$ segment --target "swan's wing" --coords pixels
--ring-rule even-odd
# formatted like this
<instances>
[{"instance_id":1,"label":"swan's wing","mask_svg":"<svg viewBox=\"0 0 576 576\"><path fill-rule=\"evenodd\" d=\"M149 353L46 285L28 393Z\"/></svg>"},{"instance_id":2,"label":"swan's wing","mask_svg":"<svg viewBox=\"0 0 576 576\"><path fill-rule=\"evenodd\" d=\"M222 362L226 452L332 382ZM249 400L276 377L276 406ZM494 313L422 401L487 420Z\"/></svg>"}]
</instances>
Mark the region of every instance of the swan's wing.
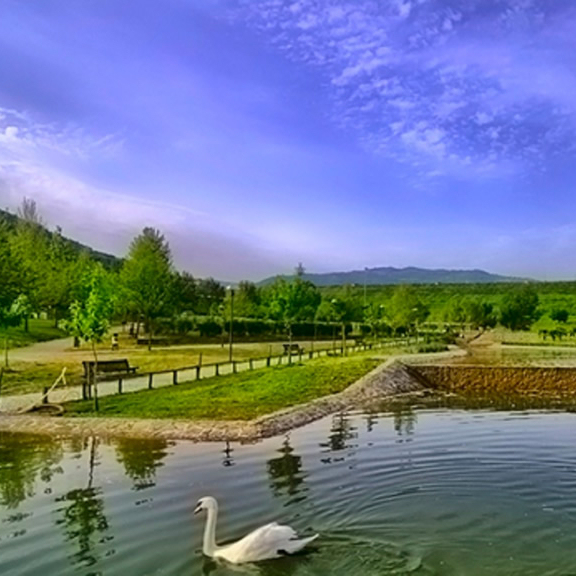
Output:
<instances>
[{"instance_id":1,"label":"swan's wing","mask_svg":"<svg viewBox=\"0 0 576 576\"><path fill-rule=\"evenodd\" d=\"M234 563L249 562L254 562L267 559L276 558L282 555L296 552L308 543L311 539L299 539L297 534L291 527L278 524L274 522L258 528L237 542L219 549L214 555Z\"/></svg>"}]
</instances>

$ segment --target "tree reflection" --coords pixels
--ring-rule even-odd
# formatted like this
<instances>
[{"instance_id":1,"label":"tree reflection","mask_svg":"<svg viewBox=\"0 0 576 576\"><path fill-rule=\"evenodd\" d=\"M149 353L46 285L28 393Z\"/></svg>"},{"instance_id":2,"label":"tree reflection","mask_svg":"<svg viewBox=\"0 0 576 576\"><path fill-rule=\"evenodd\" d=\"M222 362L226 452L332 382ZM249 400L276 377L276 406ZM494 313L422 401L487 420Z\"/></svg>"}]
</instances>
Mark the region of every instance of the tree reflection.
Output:
<instances>
[{"instance_id":1,"label":"tree reflection","mask_svg":"<svg viewBox=\"0 0 576 576\"><path fill-rule=\"evenodd\" d=\"M358 429L353 426L350 420L344 412L334 416L332 421L332 425L327 443L321 443L320 446L328 449L324 451L335 452L340 452L357 446L349 441L356 439L358 435L356 431ZM329 463L344 460L344 457L329 457L322 459L322 463Z\"/></svg>"},{"instance_id":2,"label":"tree reflection","mask_svg":"<svg viewBox=\"0 0 576 576\"><path fill-rule=\"evenodd\" d=\"M306 496L302 493L305 491L304 480L306 475L302 469L302 460L301 456L295 455L288 436L286 436L281 447L277 452L280 456L267 460L267 471L270 478L272 490L275 496L289 496L289 503L297 502L303 500Z\"/></svg>"},{"instance_id":3,"label":"tree reflection","mask_svg":"<svg viewBox=\"0 0 576 576\"><path fill-rule=\"evenodd\" d=\"M394 428L399 436L410 436L414 434L414 429L417 422L417 415L409 404L398 404L391 407L391 412L392 410L394 421Z\"/></svg>"},{"instance_id":4,"label":"tree reflection","mask_svg":"<svg viewBox=\"0 0 576 576\"><path fill-rule=\"evenodd\" d=\"M167 455L168 441L160 438L148 439L123 438L116 441L115 446L118 461L123 464L126 474L134 483L134 490L141 490L155 485L156 469L164 465L162 461Z\"/></svg>"},{"instance_id":5,"label":"tree reflection","mask_svg":"<svg viewBox=\"0 0 576 576\"><path fill-rule=\"evenodd\" d=\"M95 553L96 539L99 533L105 533L108 529L108 522L104 512L104 504L101 487L93 487L94 469L97 464L97 454L98 440L92 436L90 440L90 447L88 469L88 479L87 488L75 488L56 500L65 503L62 519L57 520L56 524L63 526L65 536L68 541L76 542L79 550L72 556L76 562L88 566L95 564L97 560Z\"/></svg>"},{"instance_id":6,"label":"tree reflection","mask_svg":"<svg viewBox=\"0 0 576 576\"><path fill-rule=\"evenodd\" d=\"M15 508L27 498L33 496L35 484L38 474L43 482L49 483L55 473L62 473L62 469L59 464L63 456L62 444L49 435L25 435L0 432L0 504L9 508Z\"/></svg>"}]
</instances>

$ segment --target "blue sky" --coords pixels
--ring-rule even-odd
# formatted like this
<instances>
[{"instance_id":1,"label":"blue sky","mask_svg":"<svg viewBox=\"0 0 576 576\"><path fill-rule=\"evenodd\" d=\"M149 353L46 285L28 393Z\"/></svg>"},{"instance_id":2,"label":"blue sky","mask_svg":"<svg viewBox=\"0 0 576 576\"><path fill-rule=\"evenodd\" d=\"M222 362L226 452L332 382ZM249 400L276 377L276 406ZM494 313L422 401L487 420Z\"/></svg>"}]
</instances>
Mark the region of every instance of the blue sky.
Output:
<instances>
[{"instance_id":1,"label":"blue sky","mask_svg":"<svg viewBox=\"0 0 576 576\"><path fill-rule=\"evenodd\" d=\"M159 227L171 244L177 266L198 275L232 280L252 279L289 271L300 261L312 272L391 266L471 268L544 279L574 279L576 268L576 50L576 4L566 0L384 0L378 1L284 0L83 0L4 0L0 31L0 205L15 211L24 196L34 198L48 225L102 250L124 255L131 238L145 226Z\"/></svg>"}]
</instances>

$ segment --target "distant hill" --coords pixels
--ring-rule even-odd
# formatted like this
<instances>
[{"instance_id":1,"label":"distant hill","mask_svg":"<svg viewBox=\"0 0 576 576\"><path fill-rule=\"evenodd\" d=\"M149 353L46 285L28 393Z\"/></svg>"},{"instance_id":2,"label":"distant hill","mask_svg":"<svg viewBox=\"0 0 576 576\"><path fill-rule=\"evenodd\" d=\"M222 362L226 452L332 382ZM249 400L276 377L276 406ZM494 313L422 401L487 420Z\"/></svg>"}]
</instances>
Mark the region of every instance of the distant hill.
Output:
<instances>
[{"instance_id":1,"label":"distant hill","mask_svg":"<svg viewBox=\"0 0 576 576\"><path fill-rule=\"evenodd\" d=\"M122 260L116 256L95 250L81 243L66 237L63 237L72 250L78 253L87 252L90 258L101 263L108 269L114 269L120 267ZM4 221L10 227L16 226L19 218L18 216L4 210L0 209L0 222ZM44 228L47 235L51 235L56 233Z\"/></svg>"},{"instance_id":2,"label":"distant hill","mask_svg":"<svg viewBox=\"0 0 576 576\"><path fill-rule=\"evenodd\" d=\"M336 272L319 274L305 273L302 277L318 286L328 286L357 284L378 285L404 284L468 283L491 283L522 282L530 280L525 278L503 276L476 269L472 270L427 269L414 267L399 268L389 267L378 267L365 270L357 270L345 272ZM268 277L257 284L262 285L267 285L273 282L276 277ZM287 279L294 276L282 276Z\"/></svg>"}]
</instances>

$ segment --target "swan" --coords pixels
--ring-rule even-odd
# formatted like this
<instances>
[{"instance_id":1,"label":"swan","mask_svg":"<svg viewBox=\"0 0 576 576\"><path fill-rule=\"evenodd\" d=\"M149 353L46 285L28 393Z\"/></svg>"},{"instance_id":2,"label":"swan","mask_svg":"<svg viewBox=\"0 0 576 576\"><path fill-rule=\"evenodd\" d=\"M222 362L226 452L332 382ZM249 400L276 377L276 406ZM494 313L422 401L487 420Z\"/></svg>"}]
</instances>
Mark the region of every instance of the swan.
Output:
<instances>
[{"instance_id":1,"label":"swan","mask_svg":"<svg viewBox=\"0 0 576 576\"><path fill-rule=\"evenodd\" d=\"M268 524L256 529L238 541L221 547L216 545L215 536L218 508L216 499L208 496L200 499L195 507L194 515L206 509L207 515L203 539L203 552L206 556L218 559L223 559L234 564L259 561L296 553L318 537L318 534L300 539L294 529L289 526L280 525L275 522Z\"/></svg>"}]
</instances>

